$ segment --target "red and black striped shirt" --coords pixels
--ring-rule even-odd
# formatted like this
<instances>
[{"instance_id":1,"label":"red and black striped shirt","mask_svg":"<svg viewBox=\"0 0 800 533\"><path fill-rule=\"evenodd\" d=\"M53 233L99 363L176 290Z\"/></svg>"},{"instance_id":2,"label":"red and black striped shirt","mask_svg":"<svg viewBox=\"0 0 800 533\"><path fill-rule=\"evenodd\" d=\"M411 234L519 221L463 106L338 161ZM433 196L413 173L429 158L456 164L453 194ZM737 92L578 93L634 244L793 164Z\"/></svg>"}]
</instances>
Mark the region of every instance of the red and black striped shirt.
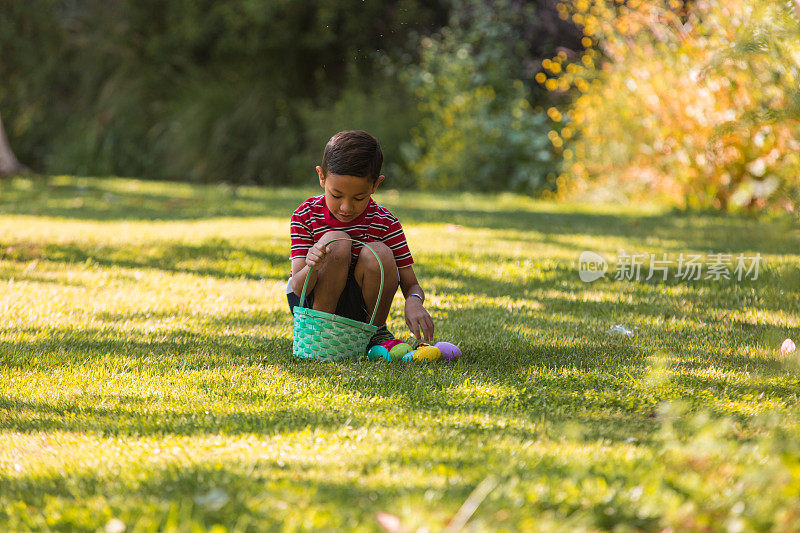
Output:
<instances>
[{"instance_id":1,"label":"red and black striped shirt","mask_svg":"<svg viewBox=\"0 0 800 533\"><path fill-rule=\"evenodd\" d=\"M293 213L290 224L291 247L290 258L305 257L309 248L321 238L326 232L335 230L344 231L351 237L366 242L378 241L385 243L393 252L397 268L407 267L414 263L401 225L398 219L385 208L379 205L371 198L365 210L356 218L348 222L342 222L334 218L326 205L324 194L306 199ZM356 261L362 247L360 243L352 243L351 263Z\"/></svg>"}]
</instances>

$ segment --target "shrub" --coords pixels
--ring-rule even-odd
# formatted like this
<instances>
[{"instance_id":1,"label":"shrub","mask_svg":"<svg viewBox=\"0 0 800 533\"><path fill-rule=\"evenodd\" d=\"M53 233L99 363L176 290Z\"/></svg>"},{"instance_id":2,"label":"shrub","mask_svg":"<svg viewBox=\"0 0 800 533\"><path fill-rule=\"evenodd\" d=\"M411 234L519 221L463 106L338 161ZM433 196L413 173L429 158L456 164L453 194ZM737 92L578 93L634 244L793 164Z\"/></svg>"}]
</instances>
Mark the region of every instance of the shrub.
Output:
<instances>
[{"instance_id":1,"label":"shrub","mask_svg":"<svg viewBox=\"0 0 800 533\"><path fill-rule=\"evenodd\" d=\"M555 158L546 135L550 125L547 117L532 110L531 91L517 58L524 53L524 43L512 21L521 17L535 18L535 11L530 5L504 1L489 3L467 0L454 3L450 24L434 35L420 39L420 63L405 70L406 81L418 99L422 120L412 131L413 144L406 146L406 154L421 189L468 189L491 190L511 189L526 192L535 192L543 186L547 175L555 171Z\"/></svg>"},{"instance_id":2,"label":"shrub","mask_svg":"<svg viewBox=\"0 0 800 533\"><path fill-rule=\"evenodd\" d=\"M602 186L626 196L664 194L682 206L725 209L794 208L800 199L800 94L797 89L800 78L800 24L790 2L760 2L756 0L733 0L729 2L632 0L620 5L609 0L580 0L560 5L561 16L582 25L586 52L577 62L549 61L549 76L542 75L538 80L555 92L575 91L562 118L553 143L563 147L564 174L560 181L568 191L590 191Z\"/></svg>"},{"instance_id":3,"label":"shrub","mask_svg":"<svg viewBox=\"0 0 800 533\"><path fill-rule=\"evenodd\" d=\"M384 156L384 165L382 171L387 177L381 188L405 188L415 185L402 151L411 141L410 130L419 121L419 114L412 98L397 80L392 72L379 72L367 81L353 77L336 100L303 109L301 115L306 135L306 149L295 158L293 175L306 176L310 185L316 177L313 167L321 163L324 147L331 136L338 131L360 129L368 131L379 140Z\"/></svg>"}]
</instances>

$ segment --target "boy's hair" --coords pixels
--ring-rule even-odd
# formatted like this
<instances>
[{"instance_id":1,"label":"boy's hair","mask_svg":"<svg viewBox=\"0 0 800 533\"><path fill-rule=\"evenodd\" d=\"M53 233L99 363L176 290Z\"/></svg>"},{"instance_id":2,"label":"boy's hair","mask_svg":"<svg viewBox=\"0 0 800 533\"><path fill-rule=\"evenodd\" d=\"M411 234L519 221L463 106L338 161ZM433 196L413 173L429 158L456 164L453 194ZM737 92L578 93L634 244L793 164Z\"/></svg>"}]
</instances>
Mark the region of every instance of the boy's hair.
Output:
<instances>
[{"instance_id":1,"label":"boy's hair","mask_svg":"<svg viewBox=\"0 0 800 533\"><path fill-rule=\"evenodd\" d=\"M383 161L383 156L378 140L366 132L367 131L343 131L336 134L330 139L325 148L321 167L325 176L329 173L346 175L369 178L372 183L379 177Z\"/></svg>"}]
</instances>

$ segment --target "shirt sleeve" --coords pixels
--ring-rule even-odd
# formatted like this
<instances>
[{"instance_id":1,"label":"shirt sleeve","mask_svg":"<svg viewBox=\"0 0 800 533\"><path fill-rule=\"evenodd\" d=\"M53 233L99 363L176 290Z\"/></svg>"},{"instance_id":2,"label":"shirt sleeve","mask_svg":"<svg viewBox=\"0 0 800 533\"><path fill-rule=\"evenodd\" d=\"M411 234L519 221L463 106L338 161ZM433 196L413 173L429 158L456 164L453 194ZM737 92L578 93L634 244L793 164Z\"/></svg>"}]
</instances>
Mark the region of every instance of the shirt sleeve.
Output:
<instances>
[{"instance_id":1,"label":"shirt sleeve","mask_svg":"<svg viewBox=\"0 0 800 533\"><path fill-rule=\"evenodd\" d=\"M306 257L308 251L314 243L313 238L308 222L303 216L299 215L295 212L291 217L290 228L291 247L290 252L290 259Z\"/></svg>"},{"instance_id":2,"label":"shirt sleeve","mask_svg":"<svg viewBox=\"0 0 800 533\"><path fill-rule=\"evenodd\" d=\"M399 220L395 219L389 226L382 240L393 252L396 264L398 268L402 268L412 265L414 261L407 243L404 232Z\"/></svg>"}]
</instances>

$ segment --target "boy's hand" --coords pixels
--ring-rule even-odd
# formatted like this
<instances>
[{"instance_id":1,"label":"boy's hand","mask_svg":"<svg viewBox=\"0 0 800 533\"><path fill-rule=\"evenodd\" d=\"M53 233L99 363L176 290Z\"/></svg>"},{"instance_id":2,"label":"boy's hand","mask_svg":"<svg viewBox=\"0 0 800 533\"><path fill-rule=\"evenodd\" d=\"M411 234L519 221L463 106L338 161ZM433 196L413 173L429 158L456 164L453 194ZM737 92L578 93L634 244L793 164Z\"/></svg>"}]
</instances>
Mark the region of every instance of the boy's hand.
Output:
<instances>
[{"instance_id":1,"label":"boy's hand","mask_svg":"<svg viewBox=\"0 0 800 533\"><path fill-rule=\"evenodd\" d=\"M414 297L406 300L405 305L405 315L406 323L418 342L422 342L422 338L421 334L424 334L425 342L429 343L433 340L434 330L433 322L429 314L424 308L420 299Z\"/></svg>"},{"instance_id":2,"label":"boy's hand","mask_svg":"<svg viewBox=\"0 0 800 533\"><path fill-rule=\"evenodd\" d=\"M310 268L319 269L326 261L330 256L331 249L329 245L324 245L318 242L313 245L309 250L306 257L306 265Z\"/></svg>"}]
</instances>

